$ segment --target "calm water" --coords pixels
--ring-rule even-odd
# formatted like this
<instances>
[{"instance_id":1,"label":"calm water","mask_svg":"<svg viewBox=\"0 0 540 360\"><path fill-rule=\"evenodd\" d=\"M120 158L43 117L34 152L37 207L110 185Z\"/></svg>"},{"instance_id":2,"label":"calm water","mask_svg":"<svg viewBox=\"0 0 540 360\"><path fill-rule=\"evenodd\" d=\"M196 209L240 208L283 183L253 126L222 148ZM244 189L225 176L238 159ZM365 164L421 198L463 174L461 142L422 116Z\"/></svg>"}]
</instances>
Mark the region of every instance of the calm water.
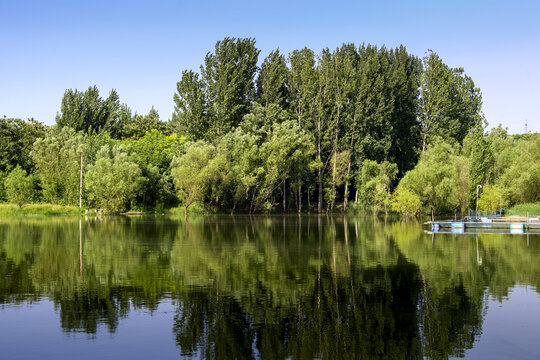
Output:
<instances>
[{"instance_id":1,"label":"calm water","mask_svg":"<svg viewBox=\"0 0 540 360\"><path fill-rule=\"evenodd\" d=\"M540 359L540 235L479 234L427 235L417 222L380 222L371 218L315 217L224 217L203 219L141 218L75 219L49 218L0 219L0 359L149 359L204 358L233 359L385 358L390 359L462 357L484 359Z\"/></svg>"}]
</instances>

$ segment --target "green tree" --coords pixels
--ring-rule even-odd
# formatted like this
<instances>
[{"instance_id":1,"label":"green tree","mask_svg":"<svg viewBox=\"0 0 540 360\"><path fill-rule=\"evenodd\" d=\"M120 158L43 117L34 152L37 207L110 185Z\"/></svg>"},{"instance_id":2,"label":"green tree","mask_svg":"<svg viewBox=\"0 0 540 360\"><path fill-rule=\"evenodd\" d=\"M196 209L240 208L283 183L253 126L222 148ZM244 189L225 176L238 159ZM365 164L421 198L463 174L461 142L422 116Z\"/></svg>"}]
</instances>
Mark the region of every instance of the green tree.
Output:
<instances>
[{"instance_id":1,"label":"green tree","mask_svg":"<svg viewBox=\"0 0 540 360\"><path fill-rule=\"evenodd\" d=\"M398 187L393 194L392 199L392 208L406 217L413 216L420 214L422 207L422 202L419 196L411 191L403 187Z\"/></svg>"},{"instance_id":2,"label":"green tree","mask_svg":"<svg viewBox=\"0 0 540 360\"><path fill-rule=\"evenodd\" d=\"M232 202L231 207L231 212L235 211L238 205L247 204L245 211L253 212L254 202L264 171L260 147L264 141L271 126L272 121L286 121L287 115L277 105L273 104L266 108L256 103L251 113L246 115L240 126L223 137L218 147L218 151L219 155L214 162L216 164L221 161L226 163L222 166L226 167L225 183L230 193ZM279 120L275 116L283 116L284 113L285 117Z\"/></svg>"},{"instance_id":3,"label":"green tree","mask_svg":"<svg viewBox=\"0 0 540 360\"><path fill-rule=\"evenodd\" d=\"M315 56L313 51L307 48L299 50L294 50L289 54L288 61L290 65L289 76L289 93L290 99L289 110L292 115L296 119L303 130L313 135L315 141L316 157L316 161L322 165L322 160L323 122L321 100L318 95L319 88L318 75ZM323 182L322 177L323 171L322 166L316 166L317 178L318 198L317 202L318 211L322 212L323 190Z\"/></svg>"},{"instance_id":4,"label":"green tree","mask_svg":"<svg viewBox=\"0 0 540 360\"><path fill-rule=\"evenodd\" d=\"M361 136L355 144L356 157L359 161L370 159L379 162L387 160L392 141L392 127L391 122L394 105L394 99L388 78L389 68L389 58L387 50L384 48L379 51L376 47L369 45L360 47L360 61L358 79L358 94L356 100L355 111Z\"/></svg>"},{"instance_id":5,"label":"green tree","mask_svg":"<svg viewBox=\"0 0 540 360\"><path fill-rule=\"evenodd\" d=\"M45 200L55 204L61 204L74 205L78 204L80 180L80 164L81 152L84 142L84 138L82 133L78 133L73 129L69 127L64 127L60 129L54 127L49 130L44 138L37 139L30 154L35 164L37 174L40 178Z\"/></svg>"},{"instance_id":6,"label":"green tree","mask_svg":"<svg viewBox=\"0 0 540 360\"><path fill-rule=\"evenodd\" d=\"M468 158L464 156L457 156L453 159L456 172L456 181L455 179L457 197L459 206L461 213L465 213L469 204L470 198L471 179L470 175L471 169L470 162Z\"/></svg>"},{"instance_id":7,"label":"green tree","mask_svg":"<svg viewBox=\"0 0 540 360\"><path fill-rule=\"evenodd\" d=\"M255 85L254 81L257 69L257 62L259 51L255 46L255 40L250 38L243 39L227 38L216 43L214 53L208 53L205 58L204 65L200 68L206 90L208 102L208 109L210 120L206 138L214 140L218 139L240 123L244 115L248 113L255 98Z\"/></svg>"},{"instance_id":8,"label":"green tree","mask_svg":"<svg viewBox=\"0 0 540 360\"><path fill-rule=\"evenodd\" d=\"M259 194L257 198L257 204L268 210L271 203L271 199L274 193L280 188L282 189L282 202L284 212L287 208L287 184L292 179L294 184L299 185L299 179L295 177L295 174L290 173L294 170L298 176L299 175L306 172L310 165L310 161L315 151L309 136L306 132L302 131L299 125L296 121L289 120L281 123L274 123L267 139L260 148L261 156L263 160L264 178L260 185Z\"/></svg>"},{"instance_id":9,"label":"green tree","mask_svg":"<svg viewBox=\"0 0 540 360\"><path fill-rule=\"evenodd\" d=\"M367 206L374 206L374 201L375 189L377 181L376 180L379 175L379 166L376 161L372 160L364 160L362 163L361 169L357 177L356 186L359 191L359 195L358 199L363 206L365 212Z\"/></svg>"},{"instance_id":10,"label":"green tree","mask_svg":"<svg viewBox=\"0 0 540 360\"><path fill-rule=\"evenodd\" d=\"M424 70L421 78L420 107L420 120L422 136L422 151L426 149L427 144L436 136L440 136L447 142L455 141L460 144L471 129L481 124L483 117L481 111L482 99L480 90L476 88L472 79L465 74L462 68L449 68L436 53L430 50L424 58Z\"/></svg>"},{"instance_id":11,"label":"green tree","mask_svg":"<svg viewBox=\"0 0 540 360\"><path fill-rule=\"evenodd\" d=\"M459 204L458 193L458 187L455 180L458 178L455 163L455 152L452 146L441 141L437 141L430 146L427 150L423 152L417 165L402 178L397 188L402 195L407 195L407 191L413 194L420 199L424 208L430 209L435 212L448 212L457 208Z\"/></svg>"},{"instance_id":12,"label":"green tree","mask_svg":"<svg viewBox=\"0 0 540 360\"><path fill-rule=\"evenodd\" d=\"M391 121L392 129L392 139L389 151L389 160L397 164L401 178L407 170L411 170L417 162L420 148L420 130L418 122L418 101L422 64L421 60L417 57L408 53L404 45L390 51L389 55L390 63L390 73L389 77L390 87L393 94L393 108Z\"/></svg>"},{"instance_id":13,"label":"green tree","mask_svg":"<svg viewBox=\"0 0 540 360\"><path fill-rule=\"evenodd\" d=\"M469 194L468 205L474 205L476 198L476 189L477 185L485 185L493 180L491 178L491 173L494 166L494 157L491 139L485 135L482 127L477 127L466 136L463 143L462 154L469 160Z\"/></svg>"},{"instance_id":14,"label":"green tree","mask_svg":"<svg viewBox=\"0 0 540 360\"><path fill-rule=\"evenodd\" d=\"M165 134L169 133L168 127L166 123L160 120L159 113L152 107L147 115L141 115L135 114L129 121L124 124L122 131L124 138L129 138L138 139L144 136L148 132L153 130L157 130Z\"/></svg>"},{"instance_id":15,"label":"green tree","mask_svg":"<svg viewBox=\"0 0 540 360\"><path fill-rule=\"evenodd\" d=\"M504 203L503 192L498 186L494 185L487 185L482 188L482 192L478 201L479 210L484 210L495 211L501 208Z\"/></svg>"},{"instance_id":16,"label":"green tree","mask_svg":"<svg viewBox=\"0 0 540 360\"><path fill-rule=\"evenodd\" d=\"M257 96L258 100L263 106L267 106L270 104L276 104L280 106L284 109L289 105L289 96L288 77L289 69L287 68L285 56L281 55L278 49L271 52L264 60L260 69L256 84L257 86Z\"/></svg>"},{"instance_id":17,"label":"green tree","mask_svg":"<svg viewBox=\"0 0 540 360\"><path fill-rule=\"evenodd\" d=\"M95 164L91 164L87 166L85 185L88 195L91 204L103 209L109 213L117 213L127 209L130 201L136 197L140 189L141 184L143 180L141 170L137 164L118 146L113 146L112 149L108 146L103 146L98 153Z\"/></svg>"},{"instance_id":18,"label":"green tree","mask_svg":"<svg viewBox=\"0 0 540 360\"><path fill-rule=\"evenodd\" d=\"M105 130L115 134L118 130L118 113L120 106L118 93L113 89L105 100L99 96L99 91L96 86L92 86L83 92L79 92L76 88L75 90L67 89L62 100L60 113L56 115L56 123L60 128L65 127L70 127L78 131L89 133L93 131L99 132Z\"/></svg>"},{"instance_id":19,"label":"green tree","mask_svg":"<svg viewBox=\"0 0 540 360\"><path fill-rule=\"evenodd\" d=\"M514 147L508 150L514 153L514 161L508 163L508 167L501 176L497 184L503 188L505 203L511 206L520 203L529 203L540 202L540 136L537 135L529 138L520 139L515 142Z\"/></svg>"},{"instance_id":20,"label":"green tree","mask_svg":"<svg viewBox=\"0 0 540 360\"><path fill-rule=\"evenodd\" d=\"M17 204L21 208L26 203L30 201L32 197L33 187L32 179L27 175L26 171L18 165L9 173L4 182L7 199L9 202Z\"/></svg>"},{"instance_id":21,"label":"green tree","mask_svg":"<svg viewBox=\"0 0 540 360\"><path fill-rule=\"evenodd\" d=\"M199 78L199 75L191 70L186 70L182 72L182 78L177 84L177 91L174 95L173 99L175 104L175 110L172 117L172 121L173 125L180 134L184 135L190 140L198 140L205 139L209 134L207 133L210 127L208 115L208 102L206 92L205 84L203 80Z\"/></svg>"},{"instance_id":22,"label":"green tree","mask_svg":"<svg viewBox=\"0 0 540 360\"><path fill-rule=\"evenodd\" d=\"M179 199L184 202L185 216L187 219L188 209L194 202L204 200L207 183L207 166L210 161L215 155L215 147L203 141L186 144L186 152L182 155L174 159L172 165L172 176Z\"/></svg>"},{"instance_id":23,"label":"green tree","mask_svg":"<svg viewBox=\"0 0 540 360\"><path fill-rule=\"evenodd\" d=\"M0 171L10 171L18 165L28 172L33 172L34 165L30 153L35 140L45 136L46 126L32 118L25 121L20 119L8 118L4 117L0 119Z\"/></svg>"},{"instance_id":24,"label":"green tree","mask_svg":"<svg viewBox=\"0 0 540 360\"><path fill-rule=\"evenodd\" d=\"M392 184L396 177L398 172L398 169L396 164L385 161L379 165L380 170L375 189L375 206L374 210L377 212L384 207L385 215L389 214L388 213L388 209L391 204Z\"/></svg>"},{"instance_id":25,"label":"green tree","mask_svg":"<svg viewBox=\"0 0 540 360\"><path fill-rule=\"evenodd\" d=\"M392 184L398 172L396 164L385 161L380 164L372 160L364 160L362 164L360 175L357 179L359 191L359 199L365 210L367 206L373 206L374 213L377 213L380 209L384 209L386 214L391 201Z\"/></svg>"},{"instance_id":26,"label":"green tree","mask_svg":"<svg viewBox=\"0 0 540 360\"><path fill-rule=\"evenodd\" d=\"M155 129L147 133L142 137L138 139L128 139L121 142L122 146L141 169L144 180L141 186L141 190L136 200L136 202L144 207L151 207L167 205L171 205L174 201L176 197L172 188L173 186L170 174L170 167L173 157L181 151L185 138L174 134L168 136Z\"/></svg>"},{"instance_id":27,"label":"green tree","mask_svg":"<svg viewBox=\"0 0 540 360\"><path fill-rule=\"evenodd\" d=\"M307 48L292 51L288 58L290 66L289 75L289 88L290 104L289 109L294 115L303 130L313 131L314 124L313 119L314 103L317 86L317 76L315 67L316 63L313 51Z\"/></svg>"}]
</instances>

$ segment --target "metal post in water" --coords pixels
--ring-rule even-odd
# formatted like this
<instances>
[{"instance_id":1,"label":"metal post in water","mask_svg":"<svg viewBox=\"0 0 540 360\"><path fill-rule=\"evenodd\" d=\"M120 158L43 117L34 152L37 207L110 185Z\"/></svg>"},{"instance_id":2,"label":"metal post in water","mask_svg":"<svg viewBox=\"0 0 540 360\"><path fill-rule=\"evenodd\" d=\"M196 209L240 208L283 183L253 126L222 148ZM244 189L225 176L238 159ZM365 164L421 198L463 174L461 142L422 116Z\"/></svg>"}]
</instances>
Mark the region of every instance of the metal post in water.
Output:
<instances>
[{"instance_id":1,"label":"metal post in water","mask_svg":"<svg viewBox=\"0 0 540 360\"><path fill-rule=\"evenodd\" d=\"M478 219L478 200L479 192L479 188L482 188L482 185L478 184L476 187L476 208L475 215Z\"/></svg>"}]
</instances>

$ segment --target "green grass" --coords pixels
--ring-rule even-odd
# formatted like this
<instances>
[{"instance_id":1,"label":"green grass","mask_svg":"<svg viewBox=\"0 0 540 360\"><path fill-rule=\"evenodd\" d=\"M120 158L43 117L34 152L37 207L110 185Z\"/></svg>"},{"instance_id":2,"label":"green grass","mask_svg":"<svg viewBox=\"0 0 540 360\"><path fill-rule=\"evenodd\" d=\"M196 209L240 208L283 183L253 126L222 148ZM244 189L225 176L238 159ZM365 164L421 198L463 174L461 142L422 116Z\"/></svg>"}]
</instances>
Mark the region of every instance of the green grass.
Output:
<instances>
[{"instance_id":1,"label":"green grass","mask_svg":"<svg viewBox=\"0 0 540 360\"><path fill-rule=\"evenodd\" d=\"M527 213L531 216L533 216L540 215L540 203L527 203L525 204L520 204L516 205L509 209L508 209L507 213L511 215L527 215Z\"/></svg>"},{"instance_id":2,"label":"green grass","mask_svg":"<svg viewBox=\"0 0 540 360\"><path fill-rule=\"evenodd\" d=\"M180 206L171 208L162 211L164 212L164 213L168 215L184 215L184 211L185 207L183 206ZM195 203L189 207L188 210L188 214L202 214L202 207L199 203Z\"/></svg>"},{"instance_id":3,"label":"green grass","mask_svg":"<svg viewBox=\"0 0 540 360\"><path fill-rule=\"evenodd\" d=\"M0 215L67 215L71 215L80 214L81 210L77 207L73 206L68 206L48 204L26 204L21 209L18 205L5 203L0 205Z\"/></svg>"}]
</instances>

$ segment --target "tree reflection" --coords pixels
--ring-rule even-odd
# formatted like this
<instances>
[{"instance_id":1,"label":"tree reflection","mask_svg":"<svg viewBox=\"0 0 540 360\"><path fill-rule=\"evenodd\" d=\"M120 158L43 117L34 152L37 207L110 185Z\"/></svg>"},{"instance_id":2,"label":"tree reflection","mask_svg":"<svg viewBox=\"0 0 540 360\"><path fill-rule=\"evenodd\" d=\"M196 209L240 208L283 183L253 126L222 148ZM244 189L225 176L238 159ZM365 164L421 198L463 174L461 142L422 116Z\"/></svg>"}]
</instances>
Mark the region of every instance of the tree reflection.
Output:
<instances>
[{"instance_id":1,"label":"tree reflection","mask_svg":"<svg viewBox=\"0 0 540 360\"><path fill-rule=\"evenodd\" d=\"M540 286L540 266L537 241L509 241L504 235L454 236L426 236L417 223L381 222L373 218L313 217L208 217L188 222L162 218L111 218L103 220L49 219L0 220L0 304L34 301L45 295L54 302L65 332L80 331L95 335L101 326L114 333L121 319L140 306L153 312L166 296L177 302L173 331L181 355L205 358L444 358L463 355L481 334L488 296L503 297L516 282Z\"/></svg>"}]
</instances>

